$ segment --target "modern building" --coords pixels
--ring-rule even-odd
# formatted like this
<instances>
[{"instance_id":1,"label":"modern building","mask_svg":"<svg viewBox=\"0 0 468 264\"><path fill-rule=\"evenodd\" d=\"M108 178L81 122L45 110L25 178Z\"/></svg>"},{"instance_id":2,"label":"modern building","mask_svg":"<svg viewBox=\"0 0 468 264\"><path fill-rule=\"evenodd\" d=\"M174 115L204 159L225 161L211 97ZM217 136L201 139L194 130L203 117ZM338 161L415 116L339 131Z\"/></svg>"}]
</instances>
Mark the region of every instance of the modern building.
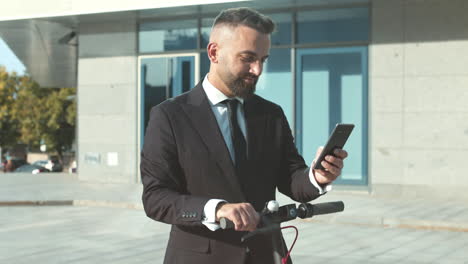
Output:
<instances>
[{"instance_id":1,"label":"modern building","mask_svg":"<svg viewBox=\"0 0 468 264\"><path fill-rule=\"evenodd\" d=\"M468 0L260 0L250 1L194 0L167 1L147 0L133 1L45 0L41 1L21 0L2 4L0 11L0 36L24 64L29 74L43 86L78 87L78 122L77 141L79 178L85 181L139 183L139 154L150 108L164 100L189 90L206 75L209 65L206 48L213 18L224 8L246 6L255 8L277 21L278 29L272 36L271 54L257 88L258 94L282 106L290 123L298 148L308 163L312 160L317 147L324 144L336 123L354 123L356 127L346 147L350 154L343 174L336 184L338 189L371 191L379 195L433 196L467 198L468 176L468 60Z\"/></svg>"}]
</instances>

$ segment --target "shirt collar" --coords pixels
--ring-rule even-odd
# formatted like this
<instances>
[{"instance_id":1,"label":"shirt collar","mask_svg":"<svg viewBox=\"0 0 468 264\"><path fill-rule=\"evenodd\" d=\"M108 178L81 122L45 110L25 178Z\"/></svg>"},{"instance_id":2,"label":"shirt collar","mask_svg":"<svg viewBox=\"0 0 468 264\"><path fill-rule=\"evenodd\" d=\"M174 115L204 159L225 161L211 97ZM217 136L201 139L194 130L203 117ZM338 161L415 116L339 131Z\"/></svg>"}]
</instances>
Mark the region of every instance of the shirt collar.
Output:
<instances>
[{"instance_id":1,"label":"shirt collar","mask_svg":"<svg viewBox=\"0 0 468 264\"><path fill-rule=\"evenodd\" d=\"M223 101L230 98L228 97L224 94L211 83L208 79L208 75L206 75L203 81L202 85L205 92L208 98L212 105L215 105L222 102ZM242 104L244 103L244 99L243 99L239 97L234 97Z\"/></svg>"}]
</instances>

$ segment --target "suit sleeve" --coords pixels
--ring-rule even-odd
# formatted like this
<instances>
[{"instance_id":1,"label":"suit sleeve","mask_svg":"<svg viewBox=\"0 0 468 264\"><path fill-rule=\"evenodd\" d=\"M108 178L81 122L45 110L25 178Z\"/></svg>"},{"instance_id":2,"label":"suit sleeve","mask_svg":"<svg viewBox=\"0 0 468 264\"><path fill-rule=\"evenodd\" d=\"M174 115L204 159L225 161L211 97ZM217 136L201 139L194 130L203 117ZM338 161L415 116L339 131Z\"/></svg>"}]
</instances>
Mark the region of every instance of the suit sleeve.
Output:
<instances>
[{"instance_id":1,"label":"suit sleeve","mask_svg":"<svg viewBox=\"0 0 468 264\"><path fill-rule=\"evenodd\" d=\"M299 202L308 202L320 196L320 190L313 185L309 176L310 168L305 163L303 157L299 154L295 145L291 130L283 111L280 109L281 114L279 124L280 128L282 156L281 163L281 173L278 188L278 190L292 199Z\"/></svg>"},{"instance_id":2,"label":"suit sleeve","mask_svg":"<svg viewBox=\"0 0 468 264\"><path fill-rule=\"evenodd\" d=\"M145 139L141 155L141 175L143 186L143 193L142 198L144 209L148 217L161 222L178 225L202 226L203 214L204 206L209 199L205 197L201 197L192 195L187 192L185 179L181 168L179 162L176 142L170 120L166 112L160 104L152 109L149 123L146 132Z\"/></svg>"}]
</instances>

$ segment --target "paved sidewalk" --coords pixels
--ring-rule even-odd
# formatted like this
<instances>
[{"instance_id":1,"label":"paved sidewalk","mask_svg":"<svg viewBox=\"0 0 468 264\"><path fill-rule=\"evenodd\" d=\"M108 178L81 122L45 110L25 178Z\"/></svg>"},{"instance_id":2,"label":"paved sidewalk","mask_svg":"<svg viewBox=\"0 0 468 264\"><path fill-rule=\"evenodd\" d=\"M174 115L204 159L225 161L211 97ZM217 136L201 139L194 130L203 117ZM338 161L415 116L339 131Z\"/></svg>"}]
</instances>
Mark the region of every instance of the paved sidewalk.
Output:
<instances>
[{"instance_id":1,"label":"paved sidewalk","mask_svg":"<svg viewBox=\"0 0 468 264\"><path fill-rule=\"evenodd\" d=\"M431 229L468 232L468 204L460 202L445 200L384 198L376 197L364 192L347 192L335 190L314 201L319 202L342 200L345 204L345 211L341 213L317 217L308 221L314 221L331 223L380 227L397 227L423 229ZM93 206L136 209L142 209L141 196L142 188L141 184L122 184L94 183L79 181L76 175L62 174L44 174L40 175L10 174L0 173L0 206L39 205L60 205ZM278 200L282 205L293 202L284 196L279 195Z\"/></svg>"},{"instance_id":2,"label":"paved sidewalk","mask_svg":"<svg viewBox=\"0 0 468 264\"><path fill-rule=\"evenodd\" d=\"M86 206L2 206L0 210L0 263L27 264L61 264L68 263L87 264L110 263L115 264L162 263L169 233L170 226L150 219L139 209L134 209ZM396 228L387 228L363 225L349 225L334 223L294 221L288 223L298 227L300 234L291 256L296 264L324 263L331 264L360 264L364 263L381 264L408 263L415 264L468 264L468 233L460 232ZM295 235L291 229L283 231L287 245L291 245Z\"/></svg>"}]
</instances>

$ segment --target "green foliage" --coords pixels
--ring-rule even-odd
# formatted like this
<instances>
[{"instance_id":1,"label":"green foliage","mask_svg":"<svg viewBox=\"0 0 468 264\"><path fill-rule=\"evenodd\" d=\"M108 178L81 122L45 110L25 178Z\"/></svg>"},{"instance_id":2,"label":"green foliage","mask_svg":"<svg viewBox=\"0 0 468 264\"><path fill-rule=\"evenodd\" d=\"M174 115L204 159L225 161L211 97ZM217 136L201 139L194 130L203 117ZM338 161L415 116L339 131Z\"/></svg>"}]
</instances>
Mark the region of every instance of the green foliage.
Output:
<instances>
[{"instance_id":1,"label":"green foliage","mask_svg":"<svg viewBox=\"0 0 468 264\"><path fill-rule=\"evenodd\" d=\"M44 115L45 126L42 129L43 138L48 147L55 150L62 157L62 150L70 149L75 137L76 104L75 96L76 92L76 88L62 88L60 89L52 89L49 95L45 99L44 104L47 110Z\"/></svg>"},{"instance_id":2,"label":"green foliage","mask_svg":"<svg viewBox=\"0 0 468 264\"><path fill-rule=\"evenodd\" d=\"M10 75L5 68L0 66L0 145L1 149L13 147L16 143L19 136L18 128L19 124L17 120L12 119L12 114L15 103L15 98L17 90L17 83L18 77L14 74Z\"/></svg>"},{"instance_id":3,"label":"green foliage","mask_svg":"<svg viewBox=\"0 0 468 264\"><path fill-rule=\"evenodd\" d=\"M28 76L22 76L10 75L0 68L0 120L6 124L2 127L2 139L0 139L0 147L9 147L17 143L24 143L28 145L30 149L37 149L43 141L49 150L53 150L61 157L64 150L70 149L75 137L76 103L75 96L76 88L42 88ZM10 135L4 138L3 134ZM4 133L3 128L7 128Z\"/></svg>"}]
</instances>

